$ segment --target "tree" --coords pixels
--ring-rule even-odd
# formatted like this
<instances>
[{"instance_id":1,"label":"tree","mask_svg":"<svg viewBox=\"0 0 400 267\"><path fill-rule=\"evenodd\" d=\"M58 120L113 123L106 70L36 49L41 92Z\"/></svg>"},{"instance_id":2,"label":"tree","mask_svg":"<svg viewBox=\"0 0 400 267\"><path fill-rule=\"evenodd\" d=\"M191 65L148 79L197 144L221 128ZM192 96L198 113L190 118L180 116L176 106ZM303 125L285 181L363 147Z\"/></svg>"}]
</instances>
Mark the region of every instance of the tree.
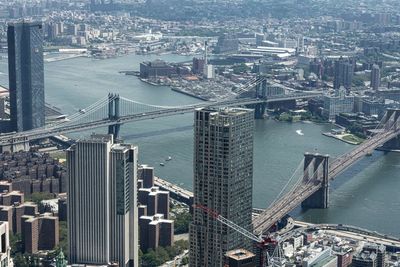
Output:
<instances>
[{"instance_id":1,"label":"tree","mask_svg":"<svg viewBox=\"0 0 400 267\"><path fill-rule=\"evenodd\" d=\"M239 74L245 72L249 70L249 68L246 64L242 63L239 65L237 65L233 66L233 70L234 74Z\"/></svg>"},{"instance_id":2,"label":"tree","mask_svg":"<svg viewBox=\"0 0 400 267\"><path fill-rule=\"evenodd\" d=\"M352 84L353 82L354 86L359 87L365 86L364 79L362 77L354 76L353 79Z\"/></svg>"},{"instance_id":3,"label":"tree","mask_svg":"<svg viewBox=\"0 0 400 267\"><path fill-rule=\"evenodd\" d=\"M68 235L67 222L63 221L60 221L59 224L59 248L62 250L66 257L67 257L68 253Z\"/></svg>"},{"instance_id":4,"label":"tree","mask_svg":"<svg viewBox=\"0 0 400 267\"><path fill-rule=\"evenodd\" d=\"M14 256L19 253L23 253L24 251L24 246L22 241L22 237L21 234L12 234L10 231L10 242L11 252L11 256Z\"/></svg>"},{"instance_id":5,"label":"tree","mask_svg":"<svg viewBox=\"0 0 400 267\"><path fill-rule=\"evenodd\" d=\"M36 193L32 193L29 199L29 201L31 201L39 205L41 201L46 200L54 199L55 197L53 193L39 192L34 192Z\"/></svg>"},{"instance_id":6,"label":"tree","mask_svg":"<svg viewBox=\"0 0 400 267\"><path fill-rule=\"evenodd\" d=\"M192 217L190 213L188 212L184 212L176 214L176 216L174 220L174 232L175 234L179 234L188 233L189 231L189 225L192 219Z\"/></svg>"},{"instance_id":7,"label":"tree","mask_svg":"<svg viewBox=\"0 0 400 267\"><path fill-rule=\"evenodd\" d=\"M18 253L13 257L14 265L14 266L23 267L29 267L29 264L27 259L23 254L19 253Z\"/></svg>"},{"instance_id":8,"label":"tree","mask_svg":"<svg viewBox=\"0 0 400 267\"><path fill-rule=\"evenodd\" d=\"M185 266L185 265L189 264L189 259L186 255L186 257L182 258L181 262L181 266Z\"/></svg>"}]
</instances>

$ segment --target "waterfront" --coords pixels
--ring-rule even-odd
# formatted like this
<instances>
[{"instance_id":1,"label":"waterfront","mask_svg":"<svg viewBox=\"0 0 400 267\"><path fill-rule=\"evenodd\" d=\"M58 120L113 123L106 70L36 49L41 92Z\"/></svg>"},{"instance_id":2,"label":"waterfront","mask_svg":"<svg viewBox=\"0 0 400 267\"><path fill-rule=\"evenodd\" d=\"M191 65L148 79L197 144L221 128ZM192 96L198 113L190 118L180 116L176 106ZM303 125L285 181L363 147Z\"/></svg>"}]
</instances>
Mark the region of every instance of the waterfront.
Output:
<instances>
[{"instance_id":1,"label":"waterfront","mask_svg":"<svg viewBox=\"0 0 400 267\"><path fill-rule=\"evenodd\" d=\"M400 196L397 191L400 186L400 154L376 152L371 157L367 157L340 177L333 184L334 189L331 195L330 208L326 210L311 210L303 214L299 218L318 223L323 222L350 224L394 235L400 236L398 225L400 218ZM179 105L199 102L199 100L174 92L167 87L155 87L142 82L135 77L118 73L123 70L137 70L141 61L158 58L155 56L151 57L130 55L125 57L106 60L96 60L85 58L79 58L46 64L46 101L60 108L70 114L94 102L109 92L117 92L128 98L146 103L162 105ZM302 154L306 151L328 153L333 156L338 155L352 148L353 146L325 136L320 133L330 131L331 126L306 123L282 123L271 120L256 121L254 173L254 206L263 208L274 199L302 159ZM156 175L189 189L192 185L193 120L192 115L182 115L175 117L124 125L122 129L122 135L126 141L139 145L140 161L156 167ZM0 84L7 85L7 60L0 60ZM191 58L168 55L162 57L166 60L187 61ZM167 156L173 157L171 161L165 162ZM295 132L302 129L303 136ZM164 162L166 167L160 167L160 162ZM82 133L75 136L83 136Z\"/></svg>"}]
</instances>

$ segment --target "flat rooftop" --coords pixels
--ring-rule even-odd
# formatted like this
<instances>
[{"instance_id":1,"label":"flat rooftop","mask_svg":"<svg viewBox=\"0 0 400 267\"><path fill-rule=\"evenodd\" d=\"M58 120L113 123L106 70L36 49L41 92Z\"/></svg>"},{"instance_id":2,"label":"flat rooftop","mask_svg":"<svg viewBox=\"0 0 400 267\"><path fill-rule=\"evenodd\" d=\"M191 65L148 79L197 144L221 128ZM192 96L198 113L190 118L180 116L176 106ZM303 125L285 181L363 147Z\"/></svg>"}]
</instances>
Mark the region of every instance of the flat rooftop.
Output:
<instances>
[{"instance_id":1,"label":"flat rooftop","mask_svg":"<svg viewBox=\"0 0 400 267\"><path fill-rule=\"evenodd\" d=\"M242 249L238 249L236 250L228 251L226 254L226 256L232 259L239 260L247 259L250 258L255 257L255 254L252 253L246 250Z\"/></svg>"}]
</instances>

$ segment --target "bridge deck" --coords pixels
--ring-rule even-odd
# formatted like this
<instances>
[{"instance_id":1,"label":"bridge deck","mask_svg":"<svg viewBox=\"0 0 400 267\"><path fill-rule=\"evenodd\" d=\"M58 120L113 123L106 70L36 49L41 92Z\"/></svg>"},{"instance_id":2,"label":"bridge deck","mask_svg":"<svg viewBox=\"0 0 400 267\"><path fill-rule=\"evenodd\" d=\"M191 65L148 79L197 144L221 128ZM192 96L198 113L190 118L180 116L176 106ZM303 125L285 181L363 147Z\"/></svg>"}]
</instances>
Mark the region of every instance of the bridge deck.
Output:
<instances>
[{"instance_id":1,"label":"bridge deck","mask_svg":"<svg viewBox=\"0 0 400 267\"><path fill-rule=\"evenodd\" d=\"M321 188L321 183L315 180L305 184L301 184L293 191L283 197L271 207L260 214L253 222L253 229L256 234L261 234L265 232L286 215L301 204L306 199ZM374 136L333 162L329 166L329 177L331 180L341 173L353 164L375 149L381 146L385 143L399 135L400 135L400 129L392 130Z\"/></svg>"}]
</instances>

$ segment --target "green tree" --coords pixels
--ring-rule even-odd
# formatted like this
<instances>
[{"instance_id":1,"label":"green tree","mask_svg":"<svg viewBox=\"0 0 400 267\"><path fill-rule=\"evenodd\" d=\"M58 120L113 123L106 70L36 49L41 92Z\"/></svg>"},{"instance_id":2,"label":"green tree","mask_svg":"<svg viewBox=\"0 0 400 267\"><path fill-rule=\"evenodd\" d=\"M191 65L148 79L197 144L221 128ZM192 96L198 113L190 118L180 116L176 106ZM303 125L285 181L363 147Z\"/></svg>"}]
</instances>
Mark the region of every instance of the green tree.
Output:
<instances>
[{"instance_id":1,"label":"green tree","mask_svg":"<svg viewBox=\"0 0 400 267\"><path fill-rule=\"evenodd\" d=\"M31 194L30 198L28 198L28 200L33 202L39 205L41 201L46 200L54 199L55 197L53 193L40 192L36 192Z\"/></svg>"},{"instance_id":2,"label":"green tree","mask_svg":"<svg viewBox=\"0 0 400 267\"><path fill-rule=\"evenodd\" d=\"M68 235L67 222L63 221L60 221L59 224L59 249L61 249L65 255L66 258L68 254Z\"/></svg>"},{"instance_id":3,"label":"green tree","mask_svg":"<svg viewBox=\"0 0 400 267\"><path fill-rule=\"evenodd\" d=\"M246 64L242 63L239 65L237 65L233 66L233 70L234 74L239 74L245 72L249 70L249 68Z\"/></svg>"},{"instance_id":4,"label":"green tree","mask_svg":"<svg viewBox=\"0 0 400 267\"><path fill-rule=\"evenodd\" d=\"M179 234L188 233L189 231L189 225L192 219L192 217L190 213L188 212L183 212L177 214L174 220L174 232L175 234Z\"/></svg>"},{"instance_id":5,"label":"green tree","mask_svg":"<svg viewBox=\"0 0 400 267\"><path fill-rule=\"evenodd\" d=\"M352 82L354 86L359 87L365 86L364 81L364 79L362 77L354 76Z\"/></svg>"},{"instance_id":6,"label":"green tree","mask_svg":"<svg viewBox=\"0 0 400 267\"><path fill-rule=\"evenodd\" d=\"M13 260L14 262L14 266L23 267L29 267L29 264L27 259L23 254L19 253L18 253L14 255Z\"/></svg>"},{"instance_id":7,"label":"green tree","mask_svg":"<svg viewBox=\"0 0 400 267\"><path fill-rule=\"evenodd\" d=\"M21 234L13 234L11 231L10 234L10 242L11 252L11 256L15 256L16 254L20 253L20 254L24 252L24 248L22 240L22 238Z\"/></svg>"},{"instance_id":8,"label":"green tree","mask_svg":"<svg viewBox=\"0 0 400 267\"><path fill-rule=\"evenodd\" d=\"M185 266L185 265L189 264L189 259L186 255L186 257L182 258L181 262L181 266Z\"/></svg>"}]
</instances>

